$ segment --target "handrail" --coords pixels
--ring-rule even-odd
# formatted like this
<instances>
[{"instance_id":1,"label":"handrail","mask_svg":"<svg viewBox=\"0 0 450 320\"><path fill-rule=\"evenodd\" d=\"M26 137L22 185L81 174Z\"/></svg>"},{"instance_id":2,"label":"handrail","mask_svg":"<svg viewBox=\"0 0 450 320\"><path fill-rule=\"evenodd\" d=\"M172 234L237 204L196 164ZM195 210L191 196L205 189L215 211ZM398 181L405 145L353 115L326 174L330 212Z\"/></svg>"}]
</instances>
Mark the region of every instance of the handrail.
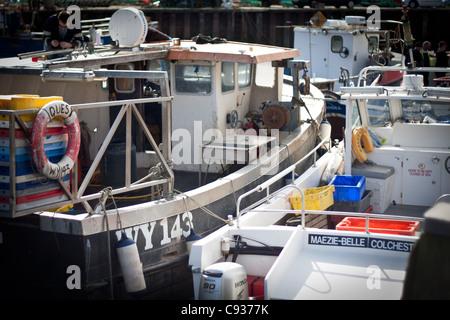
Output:
<instances>
[{"instance_id":1,"label":"handrail","mask_svg":"<svg viewBox=\"0 0 450 320\"><path fill-rule=\"evenodd\" d=\"M241 211L239 209L241 200L247 196L255 192L260 192L267 188L272 184L279 180L281 178L285 176L290 173L294 176L295 167L296 166L292 165L286 169L285 169L274 176L268 180L247 192L243 194L238 198L236 206L236 218L238 228L239 226L239 218L243 213L248 211L252 207L256 206L263 202L268 200L272 195L268 195L259 201L258 201ZM304 201L302 196L302 198L302 204ZM277 190L276 194L278 192L281 190Z\"/></svg>"},{"instance_id":2,"label":"handrail","mask_svg":"<svg viewBox=\"0 0 450 320\"><path fill-rule=\"evenodd\" d=\"M247 212L288 213L301 214L301 224L302 228L305 228L305 213L312 214L337 215L361 217L366 218L365 229L366 234L370 234L369 227L369 222L370 218L389 219L423 221L426 219L419 217L414 217L373 213L350 212L338 211L310 210L305 210L305 201L303 192L298 186L291 184L285 186L268 195L262 199L256 202L244 209L240 211L240 204L242 199L255 192L260 192L268 188L282 177L283 177L290 173L294 174L296 166L305 160L314 152L327 141L328 138L324 138L317 146L301 159L294 164L279 173L268 180L249 191L243 194L238 198L236 208L236 224L237 228L240 228L239 220L242 214ZM261 209L255 208L260 204L272 198L283 191L289 188L293 188L298 190L302 197L302 209Z\"/></svg>"},{"instance_id":3,"label":"handrail","mask_svg":"<svg viewBox=\"0 0 450 320\"><path fill-rule=\"evenodd\" d=\"M305 228L304 221L304 213L313 214L336 215L349 216L362 217L366 218L366 222L365 226L366 230L366 233L370 233L369 230L369 226L368 222L370 218L389 219L403 220L424 221L426 218L418 217L406 216L372 213L351 212L337 211L310 210L283 209L253 209L252 212L278 213L302 213L302 227ZM302 208L304 207L302 204Z\"/></svg>"},{"instance_id":4,"label":"handrail","mask_svg":"<svg viewBox=\"0 0 450 320\"><path fill-rule=\"evenodd\" d=\"M294 164L285 169L266 181L256 187L245 193L240 196L239 197L236 203L236 223L239 228L239 219L242 214L249 211L253 207L258 205L269 199L282 190L289 186L295 188L301 192L302 198L302 208L304 208L304 198L303 193L301 189L294 185L289 185L282 188L278 190L271 195L267 194L266 197L254 203L248 207L240 211L240 204L242 199L251 194L255 192L260 192L266 189L269 193L269 187L283 177L292 172L292 181L294 181L295 170L297 166L308 158L313 153L314 153L322 146L327 142L331 143L330 137L326 137L314 148L303 157ZM316 166L316 157L314 157L314 161L313 165Z\"/></svg>"},{"instance_id":5,"label":"handrail","mask_svg":"<svg viewBox=\"0 0 450 320\"><path fill-rule=\"evenodd\" d=\"M384 67L378 66L369 66L362 69L361 70L358 77L357 87L361 87L361 80L366 79L367 73L369 70L376 71L384 72L389 71L396 71L417 72L450 72L450 68L436 67L427 67L409 68L405 66L399 67L401 66L387 66L389 67L383 66Z\"/></svg>"},{"instance_id":6,"label":"handrail","mask_svg":"<svg viewBox=\"0 0 450 320\"><path fill-rule=\"evenodd\" d=\"M441 195L436 201L435 204L442 202L450 202L450 194L445 194Z\"/></svg>"}]
</instances>

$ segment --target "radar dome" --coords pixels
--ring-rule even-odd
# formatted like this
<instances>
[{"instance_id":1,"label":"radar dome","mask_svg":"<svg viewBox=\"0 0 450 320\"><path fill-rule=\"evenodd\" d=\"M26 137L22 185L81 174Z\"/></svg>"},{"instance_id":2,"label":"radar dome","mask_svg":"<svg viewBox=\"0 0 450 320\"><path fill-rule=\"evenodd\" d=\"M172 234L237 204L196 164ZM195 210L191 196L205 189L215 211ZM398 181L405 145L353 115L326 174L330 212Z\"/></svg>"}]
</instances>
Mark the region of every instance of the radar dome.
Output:
<instances>
[{"instance_id":1,"label":"radar dome","mask_svg":"<svg viewBox=\"0 0 450 320\"><path fill-rule=\"evenodd\" d=\"M111 39L118 42L120 47L134 47L138 46L144 42L148 31L148 25L144 13L140 10L133 8L124 8L115 12L112 16L109 23L109 31Z\"/></svg>"}]
</instances>

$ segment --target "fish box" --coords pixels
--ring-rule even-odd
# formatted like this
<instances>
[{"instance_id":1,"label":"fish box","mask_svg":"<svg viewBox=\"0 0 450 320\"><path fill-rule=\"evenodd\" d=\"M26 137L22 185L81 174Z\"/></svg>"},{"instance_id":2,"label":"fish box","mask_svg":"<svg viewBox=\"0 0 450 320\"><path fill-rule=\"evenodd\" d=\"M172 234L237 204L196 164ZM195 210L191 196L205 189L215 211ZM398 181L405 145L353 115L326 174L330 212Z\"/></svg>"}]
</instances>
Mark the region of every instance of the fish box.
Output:
<instances>
[{"instance_id":1,"label":"fish box","mask_svg":"<svg viewBox=\"0 0 450 320\"><path fill-rule=\"evenodd\" d=\"M365 190L365 191L360 201L334 201L334 202L332 210L336 211L355 212L366 212L367 210L370 206L370 200L372 196L372 190Z\"/></svg>"},{"instance_id":2,"label":"fish box","mask_svg":"<svg viewBox=\"0 0 450 320\"><path fill-rule=\"evenodd\" d=\"M4 95L0 96L0 109L9 110L19 110L38 109L44 107L48 103L52 101L58 100L63 101L63 97L57 96L41 97L37 95L24 95L18 94L16 95ZM34 121L36 114L35 112L28 114L23 114L19 116L24 121ZM0 121L8 121L10 116L1 114L0 117Z\"/></svg>"},{"instance_id":3,"label":"fish box","mask_svg":"<svg viewBox=\"0 0 450 320\"><path fill-rule=\"evenodd\" d=\"M333 193L335 189L335 185L328 185L328 186L306 189L302 191L305 197L305 210L324 210L328 208L333 205ZM302 210L302 197L299 193L299 195L290 198L291 207L295 210Z\"/></svg>"},{"instance_id":4,"label":"fish box","mask_svg":"<svg viewBox=\"0 0 450 320\"><path fill-rule=\"evenodd\" d=\"M334 201L360 201L363 195L366 188L366 177L364 176L339 175L335 175L329 184L335 186Z\"/></svg>"},{"instance_id":5,"label":"fish box","mask_svg":"<svg viewBox=\"0 0 450 320\"><path fill-rule=\"evenodd\" d=\"M405 235L414 236L419 226L419 221L388 220L382 219L369 219L369 232L374 233L381 233L390 234ZM366 228L366 218L346 217L336 226L336 230L340 230L361 232L365 232Z\"/></svg>"}]
</instances>

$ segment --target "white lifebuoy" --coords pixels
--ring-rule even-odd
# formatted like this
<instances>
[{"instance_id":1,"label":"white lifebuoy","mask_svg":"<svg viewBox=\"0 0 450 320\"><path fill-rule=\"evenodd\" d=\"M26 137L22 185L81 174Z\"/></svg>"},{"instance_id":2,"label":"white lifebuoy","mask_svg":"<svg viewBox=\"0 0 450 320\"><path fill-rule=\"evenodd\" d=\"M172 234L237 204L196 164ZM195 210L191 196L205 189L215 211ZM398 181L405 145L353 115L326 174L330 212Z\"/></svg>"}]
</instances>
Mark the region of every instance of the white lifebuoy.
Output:
<instances>
[{"instance_id":1,"label":"white lifebuoy","mask_svg":"<svg viewBox=\"0 0 450 320\"><path fill-rule=\"evenodd\" d=\"M76 161L79 152L81 139L80 134L80 128L77 116L75 112L70 105L63 101L51 101L42 108L38 113L35 119L33 126L31 142L31 154L33 161L39 172L48 178L54 180L61 178L68 174ZM48 123L56 116L63 118L64 122L68 129L68 146L64 156L58 163L53 163L48 160L44 150L44 143L45 133Z\"/></svg>"}]
</instances>

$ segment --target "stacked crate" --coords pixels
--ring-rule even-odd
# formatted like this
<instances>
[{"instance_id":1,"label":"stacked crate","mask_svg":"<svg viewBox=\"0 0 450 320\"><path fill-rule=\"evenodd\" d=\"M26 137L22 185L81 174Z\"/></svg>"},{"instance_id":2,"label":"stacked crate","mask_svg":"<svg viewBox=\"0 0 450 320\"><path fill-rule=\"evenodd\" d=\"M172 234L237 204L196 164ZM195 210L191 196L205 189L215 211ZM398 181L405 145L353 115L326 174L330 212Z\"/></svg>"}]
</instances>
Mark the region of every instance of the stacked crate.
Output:
<instances>
[{"instance_id":1,"label":"stacked crate","mask_svg":"<svg viewBox=\"0 0 450 320\"><path fill-rule=\"evenodd\" d=\"M31 159L30 144L26 134L15 121L15 128L10 128L10 120L8 115L0 114L0 211L10 211L13 216L11 201L11 192L15 192L15 211L21 211L53 203L67 199L63 191L57 181L48 179L38 172ZM47 126L44 144L44 150L50 162L58 162L63 156L67 148L68 138L67 130L62 119L53 119ZM24 110L41 108L51 101L56 100L62 100L62 97L53 96L49 97L42 97L35 95L13 95L9 96L0 96L0 109L7 110ZM30 138L32 132L33 124L36 114L34 113L17 115L21 117L27 128ZM65 187L69 188L69 173L62 180ZM11 161L15 162L15 172L11 172ZM10 130L14 130L14 138L10 138ZM13 153L15 158L10 159ZM14 148L14 151L9 148Z\"/></svg>"}]
</instances>

